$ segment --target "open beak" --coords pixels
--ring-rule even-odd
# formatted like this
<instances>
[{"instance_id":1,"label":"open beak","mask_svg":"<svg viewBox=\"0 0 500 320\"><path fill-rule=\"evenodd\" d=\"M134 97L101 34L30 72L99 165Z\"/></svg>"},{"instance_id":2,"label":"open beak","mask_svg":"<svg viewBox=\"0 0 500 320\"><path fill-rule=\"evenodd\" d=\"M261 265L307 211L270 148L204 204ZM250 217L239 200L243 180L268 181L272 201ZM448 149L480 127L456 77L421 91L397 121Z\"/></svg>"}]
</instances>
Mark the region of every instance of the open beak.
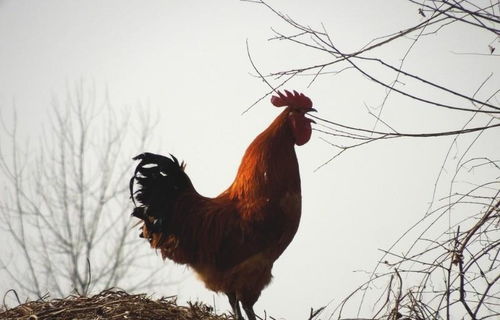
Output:
<instances>
[{"instance_id":1,"label":"open beak","mask_svg":"<svg viewBox=\"0 0 500 320\"><path fill-rule=\"evenodd\" d=\"M306 110L306 114L310 112L316 112L318 111L314 108L309 109L307 112ZM311 122L315 124L317 123L312 119L307 117L306 117Z\"/></svg>"}]
</instances>

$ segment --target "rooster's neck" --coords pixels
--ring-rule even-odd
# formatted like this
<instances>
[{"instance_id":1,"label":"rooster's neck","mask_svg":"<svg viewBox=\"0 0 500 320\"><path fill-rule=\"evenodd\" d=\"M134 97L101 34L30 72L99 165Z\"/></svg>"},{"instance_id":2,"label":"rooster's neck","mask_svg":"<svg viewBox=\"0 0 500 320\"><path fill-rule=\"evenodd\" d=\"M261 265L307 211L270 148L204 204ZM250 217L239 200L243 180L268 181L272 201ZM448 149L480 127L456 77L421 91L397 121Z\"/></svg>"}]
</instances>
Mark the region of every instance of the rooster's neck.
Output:
<instances>
[{"instance_id":1,"label":"rooster's neck","mask_svg":"<svg viewBox=\"0 0 500 320\"><path fill-rule=\"evenodd\" d=\"M287 116L288 112L286 109L273 122L269 127L256 137L247 149L241 163L235 180L228 190L229 194L232 198L242 198L251 197L256 198L263 197L267 198L271 197L280 196L287 193L300 193L300 180L298 164L294 147L295 145L294 140Z\"/></svg>"}]
</instances>

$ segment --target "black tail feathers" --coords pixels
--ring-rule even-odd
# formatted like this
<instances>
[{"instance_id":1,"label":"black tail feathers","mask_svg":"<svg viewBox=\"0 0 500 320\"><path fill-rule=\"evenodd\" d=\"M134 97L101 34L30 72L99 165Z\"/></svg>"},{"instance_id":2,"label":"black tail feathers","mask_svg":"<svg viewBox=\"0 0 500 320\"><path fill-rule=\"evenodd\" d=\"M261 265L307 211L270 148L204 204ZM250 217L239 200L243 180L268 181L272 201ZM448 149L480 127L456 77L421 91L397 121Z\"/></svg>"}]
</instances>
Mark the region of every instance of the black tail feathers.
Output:
<instances>
[{"instance_id":1,"label":"black tail feathers","mask_svg":"<svg viewBox=\"0 0 500 320\"><path fill-rule=\"evenodd\" d=\"M171 158L151 153L143 153L133 158L140 161L136 168L133 176L130 181L130 196L135 206L132 215L144 221L144 226L147 231L147 235L157 232L168 234L169 222L173 212L177 200L180 194L193 187L189 178L184 171L185 164L180 162L171 154ZM133 189L137 184L137 190Z\"/></svg>"}]
</instances>

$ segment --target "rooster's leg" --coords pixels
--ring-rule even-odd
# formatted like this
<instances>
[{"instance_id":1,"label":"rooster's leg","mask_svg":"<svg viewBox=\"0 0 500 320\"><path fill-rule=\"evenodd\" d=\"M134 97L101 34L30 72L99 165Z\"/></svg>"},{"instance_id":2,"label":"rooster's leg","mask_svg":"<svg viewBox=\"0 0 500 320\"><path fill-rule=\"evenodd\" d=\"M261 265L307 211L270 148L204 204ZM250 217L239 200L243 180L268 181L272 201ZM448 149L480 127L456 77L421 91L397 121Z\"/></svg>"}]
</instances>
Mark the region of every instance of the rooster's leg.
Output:
<instances>
[{"instance_id":1,"label":"rooster's leg","mask_svg":"<svg viewBox=\"0 0 500 320\"><path fill-rule=\"evenodd\" d=\"M244 320L243 318L239 304L239 302L236 298L236 295L233 293L227 293L228 298L234 315L237 320Z\"/></svg>"},{"instance_id":2,"label":"rooster's leg","mask_svg":"<svg viewBox=\"0 0 500 320\"><path fill-rule=\"evenodd\" d=\"M245 312L247 316L248 320L256 320L256 318L255 314L253 310L253 305L244 303L242 301L242 305Z\"/></svg>"}]
</instances>

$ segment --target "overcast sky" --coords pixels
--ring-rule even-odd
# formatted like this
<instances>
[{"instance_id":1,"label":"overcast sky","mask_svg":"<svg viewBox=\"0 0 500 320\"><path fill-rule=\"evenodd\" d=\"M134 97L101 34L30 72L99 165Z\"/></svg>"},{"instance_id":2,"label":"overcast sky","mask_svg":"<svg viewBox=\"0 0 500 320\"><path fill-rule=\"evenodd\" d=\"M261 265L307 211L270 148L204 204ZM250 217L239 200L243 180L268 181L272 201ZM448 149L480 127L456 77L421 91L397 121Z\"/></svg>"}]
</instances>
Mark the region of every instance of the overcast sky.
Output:
<instances>
[{"instance_id":1,"label":"overcast sky","mask_svg":"<svg viewBox=\"0 0 500 320\"><path fill-rule=\"evenodd\" d=\"M271 27L289 30L273 13L260 5L232 0L208 1L53 1L0 0L0 111L8 124L13 104L18 112L20 130L27 136L36 137L44 123L54 97L63 97L67 89L79 81L95 85L100 95L107 91L114 106L133 108L141 103L161 116L155 134L153 152L171 153L188 163L187 171L201 194L215 196L231 183L243 152L253 138L267 126L279 112L266 98L245 115L240 114L269 89L255 77L246 52L247 39L254 60L264 73L326 61L328 57L281 42L267 40L273 36ZM313 171L337 151L323 142L316 131L308 144L297 148L303 183L303 219L295 239L275 265L273 282L263 293L255 308L260 315L265 309L271 316L292 319L306 318L310 308L324 305L333 299L336 303L361 282L367 275L356 270L371 270L379 257L378 248L386 248L409 226L423 215L429 204L435 180L452 138L386 141L349 151L317 172ZM347 52L360 48L373 38L402 30L421 21L417 7L406 1L397 0L371 1L269 1L269 3L304 24L320 29L322 22L336 44ZM497 57L480 57L456 53L488 53L488 44L498 45L491 36L482 34L472 28L448 27L416 44L404 65L411 71L471 95L489 74L495 74L489 83L498 88L500 65ZM351 70L342 74L325 76L308 88L310 78L298 77L285 86L310 96L321 117L348 124L371 127L374 119L367 113L365 104L372 107L381 104L385 91ZM468 115L445 112L392 95L384 113L385 119L399 130L409 132L441 131L461 128ZM215 294L208 291L182 266L178 272L188 277L173 294L178 293L182 301L189 299L213 303ZM407 38L376 53L396 64L411 42ZM478 149L500 150L500 140L492 133ZM229 306L221 295L216 301L218 310L226 310ZM483 98L492 92L486 86Z\"/></svg>"}]
</instances>

